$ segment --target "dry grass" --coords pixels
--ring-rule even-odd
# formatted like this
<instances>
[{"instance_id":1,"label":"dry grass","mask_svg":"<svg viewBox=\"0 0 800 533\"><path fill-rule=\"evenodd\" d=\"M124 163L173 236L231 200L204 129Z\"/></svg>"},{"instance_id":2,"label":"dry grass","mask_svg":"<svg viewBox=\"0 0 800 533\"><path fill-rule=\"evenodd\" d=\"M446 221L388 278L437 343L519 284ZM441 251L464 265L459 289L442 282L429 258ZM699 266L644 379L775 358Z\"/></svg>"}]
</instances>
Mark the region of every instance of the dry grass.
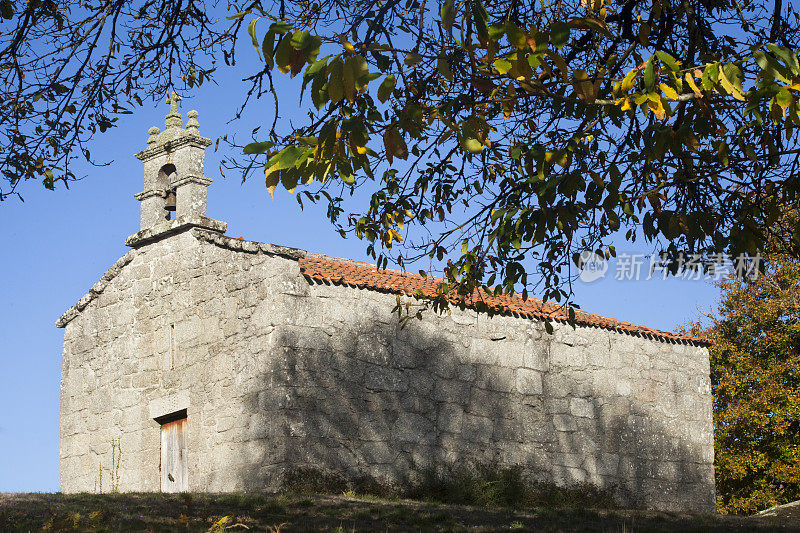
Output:
<instances>
[{"instance_id":1,"label":"dry grass","mask_svg":"<svg viewBox=\"0 0 800 533\"><path fill-rule=\"evenodd\" d=\"M652 531L800 531L800 524L788 525L768 519L756 518L698 516L618 509L610 510L573 508L537 507L522 510L511 507L480 507L409 500L337 495L287 493L278 495L242 493L213 495L205 494L166 495L158 494L6 494L0 495L0 531L88 531L92 532L121 531L229 532L352 531L540 531L544 532L587 531L622 533Z\"/></svg>"}]
</instances>

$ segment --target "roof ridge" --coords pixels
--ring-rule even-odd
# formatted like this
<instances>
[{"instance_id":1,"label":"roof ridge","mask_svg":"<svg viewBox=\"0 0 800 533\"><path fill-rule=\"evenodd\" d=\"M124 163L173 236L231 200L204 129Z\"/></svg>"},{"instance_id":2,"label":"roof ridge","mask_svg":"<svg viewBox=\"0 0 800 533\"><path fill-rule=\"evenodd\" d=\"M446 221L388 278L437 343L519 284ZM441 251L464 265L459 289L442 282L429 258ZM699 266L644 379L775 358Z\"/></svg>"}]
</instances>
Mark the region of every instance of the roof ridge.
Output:
<instances>
[{"instance_id":1,"label":"roof ridge","mask_svg":"<svg viewBox=\"0 0 800 533\"><path fill-rule=\"evenodd\" d=\"M445 279L434 276L423 277L416 273L390 268L381 268L371 263L310 252L298 260L304 276L317 280L394 293L413 294L419 291L424 295L432 296L431 288L423 285L446 283ZM654 337L665 341L704 345L712 344L709 339L651 328L573 307L576 323L583 325L636 335ZM550 302L546 302L539 298L529 297L525 300L517 294L493 296L482 291L476 290L481 300L491 306L511 314L532 318L551 319L562 322L568 322L568 307ZM353 268L363 272L336 272L336 264ZM398 281L411 281L410 286L401 286L391 283L394 276L404 279ZM378 275L375 279L365 278L366 268ZM326 262L330 264L315 269L311 262ZM464 302L468 308L474 308L474 300ZM455 302L459 299L451 296L450 300Z\"/></svg>"}]
</instances>

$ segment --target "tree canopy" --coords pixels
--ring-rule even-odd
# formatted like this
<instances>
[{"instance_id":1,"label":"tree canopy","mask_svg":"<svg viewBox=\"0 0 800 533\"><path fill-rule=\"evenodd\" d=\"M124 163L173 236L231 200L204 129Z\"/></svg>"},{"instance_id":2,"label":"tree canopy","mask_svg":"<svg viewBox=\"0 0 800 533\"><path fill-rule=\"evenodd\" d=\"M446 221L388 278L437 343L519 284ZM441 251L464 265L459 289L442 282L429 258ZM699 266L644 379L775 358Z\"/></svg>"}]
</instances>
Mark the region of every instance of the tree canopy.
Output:
<instances>
[{"instance_id":1,"label":"tree canopy","mask_svg":"<svg viewBox=\"0 0 800 533\"><path fill-rule=\"evenodd\" d=\"M76 178L72 170L75 158L80 158L100 164L92 155L90 142L96 133L105 131L148 98L162 98L172 86L187 90L209 78L215 70L219 54L229 63L229 51L222 47L231 43L237 24L221 25L212 21L203 0L147 0L136 2L96 0L28 0L22 1L0 0L0 171L0 201L20 194L21 184L35 179L51 190L59 182L67 185Z\"/></svg>"},{"instance_id":2,"label":"tree canopy","mask_svg":"<svg viewBox=\"0 0 800 533\"><path fill-rule=\"evenodd\" d=\"M228 3L230 19L214 23L202 4L191 1L91 2L4 2L2 66L6 77L2 117L6 149L0 167L12 188L23 178L39 177L47 184L70 177L63 163L95 128L105 128L143 93L155 94L176 83L186 90L211 75L220 54L231 63L236 36L246 31L264 68L250 74L244 111L261 106L278 110L237 157L225 163L251 176L262 169L269 193L285 188L302 201L322 202L334 227L368 241L368 251L384 265L389 258L407 268L417 259L446 275L451 295L473 295L475 290L536 292L546 299L568 302L577 259L585 249L613 257L615 241L643 239L672 259L683 253L708 257L757 253L780 225L779 212L797 207L800 65L796 51L800 25L792 3L724 0L544 0L540 2L461 0L283 0L273 3ZM276 76L301 77L300 107L277 96ZM781 246L797 256L800 236L794 227L781 229ZM48 31L64 39L50 55L40 53ZM364 205L351 205L347 196L360 188L366 197Z\"/></svg>"}]
</instances>

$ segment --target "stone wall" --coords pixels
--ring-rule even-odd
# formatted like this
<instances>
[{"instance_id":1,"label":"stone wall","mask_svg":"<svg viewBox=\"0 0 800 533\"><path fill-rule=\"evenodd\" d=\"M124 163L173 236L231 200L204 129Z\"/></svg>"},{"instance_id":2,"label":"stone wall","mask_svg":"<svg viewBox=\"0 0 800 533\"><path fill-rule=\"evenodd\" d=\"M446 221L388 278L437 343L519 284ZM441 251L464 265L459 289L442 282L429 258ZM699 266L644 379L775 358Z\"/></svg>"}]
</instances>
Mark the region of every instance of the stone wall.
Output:
<instances>
[{"instance_id":1,"label":"stone wall","mask_svg":"<svg viewBox=\"0 0 800 533\"><path fill-rule=\"evenodd\" d=\"M95 491L102 468L104 491L109 485L112 439L121 439L120 491L159 491L159 425L153 419L186 407L188 414L189 487L194 492L275 489L285 468L303 466L398 482L426 467L465 460L523 466L530 477L562 484L587 481L616 492L627 504L663 509L712 511L714 507L713 448L708 356L706 348L643 338L608 330L555 324L555 333L548 336L540 322L507 316L487 317L454 310L451 316L429 316L402 329L392 312L395 295L310 281L300 274L295 251L229 239L195 228L143 246L129 253L77 307L66 314L61 411L61 491ZM170 326L175 349L170 353Z\"/></svg>"}]
</instances>

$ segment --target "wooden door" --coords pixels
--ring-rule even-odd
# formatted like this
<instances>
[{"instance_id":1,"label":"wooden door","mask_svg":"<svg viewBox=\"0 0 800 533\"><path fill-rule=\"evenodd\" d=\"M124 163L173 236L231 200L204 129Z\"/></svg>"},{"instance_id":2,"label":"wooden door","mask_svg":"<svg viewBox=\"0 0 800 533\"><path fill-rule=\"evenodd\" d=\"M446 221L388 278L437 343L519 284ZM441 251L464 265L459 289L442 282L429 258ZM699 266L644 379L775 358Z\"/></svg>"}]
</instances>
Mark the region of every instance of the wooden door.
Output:
<instances>
[{"instance_id":1,"label":"wooden door","mask_svg":"<svg viewBox=\"0 0 800 533\"><path fill-rule=\"evenodd\" d=\"M188 491L188 471L186 447L186 432L187 422L186 418L175 420L161 425L161 492L181 492Z\"/></svg>"}]
</instances>

